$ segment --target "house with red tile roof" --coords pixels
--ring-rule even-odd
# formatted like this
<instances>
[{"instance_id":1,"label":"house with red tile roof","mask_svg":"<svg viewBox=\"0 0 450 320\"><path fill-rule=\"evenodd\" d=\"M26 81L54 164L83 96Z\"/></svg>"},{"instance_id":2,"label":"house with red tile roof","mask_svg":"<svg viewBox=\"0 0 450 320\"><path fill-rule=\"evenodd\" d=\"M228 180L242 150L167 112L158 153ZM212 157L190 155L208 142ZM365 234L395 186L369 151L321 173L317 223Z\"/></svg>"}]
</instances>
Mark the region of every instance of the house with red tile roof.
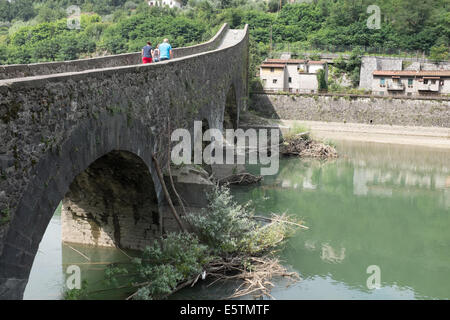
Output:
<instances>
[{"instance_id":1,"label":"house with red tile roof","mask_svg":"<svg viewBox=\"0 0 450 320\"><path fill-rule=\"evenodd\" d=\"M434 70L428 71L422 70L418 71L412 70L373 70L372 93L380 95L405 95L409 96L418 95L431 95L450 94L450 70Z\"/></svg>"},{"instance_id":2,"label":"house with red tile roof","mask_svg":"<svg viewBox=\"0 0 450 320\"><path fill-rule=\"evenodd\" d=\"M267 59L260 65L260 77L265 91L280 92L280 91L296 93L311 93L318 92L319 85L317 78L317 72L321 69L325 69L325 78L328 79L328 66L326 61L315 61L299 59Z\"/></svg>"}]
</instances>

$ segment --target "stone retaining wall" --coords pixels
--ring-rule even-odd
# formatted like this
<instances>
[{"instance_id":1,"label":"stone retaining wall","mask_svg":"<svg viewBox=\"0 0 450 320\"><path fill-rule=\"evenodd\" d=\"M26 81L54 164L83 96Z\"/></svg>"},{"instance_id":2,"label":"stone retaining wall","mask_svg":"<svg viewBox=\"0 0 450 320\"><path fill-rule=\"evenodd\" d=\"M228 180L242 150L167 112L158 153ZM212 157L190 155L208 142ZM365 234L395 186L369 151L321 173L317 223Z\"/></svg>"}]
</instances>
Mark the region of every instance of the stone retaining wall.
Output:
<instances>
[{"instance_id":1,"label":"stone retaining wall","mask_svg":"<svg viewBox=\"0 0 450 320\"><path fill-rule=\"evenodd\" d=\"M251 97L250 108L269 118L275 118L295 120L327 121L338 122L367 123L418 126L427 126L450 127L450 101L445 99L428 100L424 99L401 99L373 97L340 96L324 95L299 95L265 94L253 94Z\"/></svg>"}]
</instances>

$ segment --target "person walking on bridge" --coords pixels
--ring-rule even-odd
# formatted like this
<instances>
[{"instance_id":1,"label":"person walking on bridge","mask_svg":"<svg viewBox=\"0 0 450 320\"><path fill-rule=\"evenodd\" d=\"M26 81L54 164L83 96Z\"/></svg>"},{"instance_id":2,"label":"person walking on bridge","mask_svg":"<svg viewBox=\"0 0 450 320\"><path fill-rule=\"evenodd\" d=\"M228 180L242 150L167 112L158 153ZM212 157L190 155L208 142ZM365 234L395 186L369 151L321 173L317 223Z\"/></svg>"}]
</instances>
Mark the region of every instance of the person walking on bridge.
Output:
<instances>
[{"instance_id":1,"label":"person walking on bridge","mask_svg":"<svg viewBox=\"0 0 450 320\"><path fill-rule=\"evenodd\" d=\"M160 61L168 60L173 58L173 51L171 46L167 38L166 38L162 41L164 42L159 45L160 59Z\"/></svg>"},{"instance_id":2,"label":"person walking on bridge","mask_svg":"<svg viewBox=\"0 0 450 320\"><path fill-rule=\"evenodd\" d=\"M160 55L159 44L158 44L153 52L153 62L158 62L160 59Z\"/></svg>"},{"instance_id":3,"label":"person walking on bridge","mask_svg":"<svg viewBox=\"0 0 450 320\"><path fill-rule=\"evenodd\" d=\"M145 45L142 49L141 55L142 53L142 63L144 64L148 63L152 63L153 49L150 41L148 41L146 47Z\"/></svg>"}]
</instances>

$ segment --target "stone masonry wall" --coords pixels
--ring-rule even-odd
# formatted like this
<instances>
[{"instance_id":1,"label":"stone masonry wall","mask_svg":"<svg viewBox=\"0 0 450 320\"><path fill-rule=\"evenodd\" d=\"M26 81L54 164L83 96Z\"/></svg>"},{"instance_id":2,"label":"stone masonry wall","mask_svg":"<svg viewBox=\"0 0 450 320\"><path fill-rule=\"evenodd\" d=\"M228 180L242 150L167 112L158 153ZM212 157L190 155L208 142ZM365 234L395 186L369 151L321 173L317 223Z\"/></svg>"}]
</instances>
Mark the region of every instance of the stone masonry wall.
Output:
<instances>
[{"instance_id":1,"label":"stone masonry wall","mask_svg":"<svg viewBox=\"0 0 450 320\"><path fill-rule=\"evenodd\" d=\"M252 94L250 108L268 117L273 118L301 120L345 122L401 125L450 127L450 100L401 99L370 97L319 95L290 95Z\"/></svg>"}]
</instances>

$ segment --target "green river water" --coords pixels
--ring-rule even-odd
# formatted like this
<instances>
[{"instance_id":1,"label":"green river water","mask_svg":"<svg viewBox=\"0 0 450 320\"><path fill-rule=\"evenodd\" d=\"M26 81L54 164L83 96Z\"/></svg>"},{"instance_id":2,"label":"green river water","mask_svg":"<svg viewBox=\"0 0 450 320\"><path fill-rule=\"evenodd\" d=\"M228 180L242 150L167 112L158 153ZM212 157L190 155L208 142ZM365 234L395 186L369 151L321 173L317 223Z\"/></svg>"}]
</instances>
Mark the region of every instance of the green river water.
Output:
<instances>
[{"instance_id":1,"label":"green river water","mask_svg":"<svg viewBox=\"0 0 450 320\"><path fill-rule=\"evenodd\" d=\"M299 272L301 280L287 287L287 283L279 280L271 293L278 299L450 299L450 150L395 145L337 141L340 159L324 162L291 158L281 159L279 173L275 176L266 176L262 184L257 186L232 188L238 203L251 200L258 215L285 212L302 218L309 230L301 230L289 241L280 256L287 269ZM125 254L115 249L96 248L61 244L60 217L56 214L49 226L37 254L25 293L24 299L61 299L64 288L66 267L71 264L78 264L82 271L82 278L88 281L90 291L104 289L103 276L103 265L89 264L75 249L89 257L91 262L120 261L128 259ZM201 282L196 286L174 294L173 299L203 299L222 298L232 293L233 285L220 284L208 287L206 282ZM377 289L368 289L366 282L369 276L367 267L377 265L380 270L381 287ZM91 294L91 298L100 299L123 298L125 293L106 291ZM259 173L257 166L248 166L249 171Z\"/></svg>"}]
</instances>

